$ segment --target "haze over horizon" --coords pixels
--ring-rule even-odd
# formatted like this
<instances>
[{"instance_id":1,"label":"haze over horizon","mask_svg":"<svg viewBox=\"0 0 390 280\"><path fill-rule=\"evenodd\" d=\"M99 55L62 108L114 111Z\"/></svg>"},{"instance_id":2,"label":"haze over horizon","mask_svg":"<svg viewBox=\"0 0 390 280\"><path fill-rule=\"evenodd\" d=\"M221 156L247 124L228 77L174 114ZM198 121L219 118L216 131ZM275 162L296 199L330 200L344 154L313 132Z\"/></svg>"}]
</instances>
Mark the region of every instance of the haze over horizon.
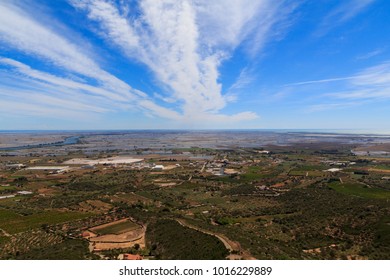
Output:
<instances>
[{"instance_id":1,"label":"haze over horizon","mask_svg":"<svg viewBox=\"0 0 390 280\"><path fill-rule=\"evenodd\" d=\"M390 2L385 0L307 1L273 0L243 1L157 1L149 0L133 1L75 0L43 1L16 0L0 2L0 126L0 130L13 130L156 129L338 129L390 131L390 79L389 16Z\"/></svg>"}]
</instances>

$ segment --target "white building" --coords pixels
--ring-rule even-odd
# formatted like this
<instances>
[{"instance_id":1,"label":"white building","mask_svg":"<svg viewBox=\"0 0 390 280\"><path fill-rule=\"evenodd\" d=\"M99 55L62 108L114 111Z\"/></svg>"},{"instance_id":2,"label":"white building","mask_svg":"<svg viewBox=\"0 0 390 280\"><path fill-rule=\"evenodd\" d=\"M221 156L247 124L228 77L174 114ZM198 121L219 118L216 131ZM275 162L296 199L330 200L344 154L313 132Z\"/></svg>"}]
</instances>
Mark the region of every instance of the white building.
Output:
<instances>
[{"instance_id":1,"label":"white building","mask_svg":"<svg viewBox=\"0 0 390 280\"><path fill-rule=\"evenodd\" d=\"M156 165L151 169L156 171L160 171L164 170L164 166L162 165Z\"/></svg>"}]
</instances>

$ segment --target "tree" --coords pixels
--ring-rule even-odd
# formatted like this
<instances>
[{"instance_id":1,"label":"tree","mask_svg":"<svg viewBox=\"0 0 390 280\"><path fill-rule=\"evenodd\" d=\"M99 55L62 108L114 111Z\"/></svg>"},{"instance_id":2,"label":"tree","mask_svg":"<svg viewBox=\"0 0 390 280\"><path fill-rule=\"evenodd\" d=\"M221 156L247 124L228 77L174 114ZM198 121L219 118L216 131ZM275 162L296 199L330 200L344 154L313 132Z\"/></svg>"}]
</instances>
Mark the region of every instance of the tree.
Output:
<instances>
[{"instance_id":1,"label":"tree","mask_svg":"<svg viewBox=\"0 0 390 280\"><path fill-rule=\"evenodd\" d=\"M15 182L17 186L20 187L21 187L28 182L28 179L24 176L20 176L22 177L19 177L15 179L14 180L14 184Z\"/></svg>"}]
</instances>

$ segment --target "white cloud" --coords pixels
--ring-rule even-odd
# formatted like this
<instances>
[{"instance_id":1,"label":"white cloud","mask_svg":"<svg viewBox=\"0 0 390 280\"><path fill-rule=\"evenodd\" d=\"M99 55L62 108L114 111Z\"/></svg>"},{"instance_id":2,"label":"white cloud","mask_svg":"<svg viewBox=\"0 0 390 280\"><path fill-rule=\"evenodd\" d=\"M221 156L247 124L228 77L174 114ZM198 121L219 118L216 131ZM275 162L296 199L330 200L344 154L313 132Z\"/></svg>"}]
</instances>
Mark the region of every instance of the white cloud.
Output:
<instances>
[{"instance_id":1,"label":"white cloud","mask_svg":"<svg viewBox=\"0 0 390 280\"><path fill-rule=\"evenodd\" d=\"M384 62L384 63L371 67L359 72L357 75L353 76L350 80L345 86L345 90L327 94L328 96L339 99L369 100L384 99L390 99L390 62Z\"/></svg>"},{"instance_id":2,"label":"white cloud","mask_svg":"<svg viewBox=\"0 0 390 280\"><path fill-rule=\"evenodd\" d=\"M92 115L89 112L75 111L69 108L54 108L46 106L43 104L33 104L22 101L0 100L0 115L4 115L4 119L8 118L11 116L20 116L29 117L33 116L42 117L50 117L50 119L65 120L69 120L81 122L93 120L97 120L96 115ZM54 127L54 129L58 129L58 127Z\"/></svg>"},{"instance_id":3,"label":"white cloud","mask_svg":"<svg viewBox=\"0 0 390 280\"><path fill-rule=\"evenodd\" d=\"M307 81L299 82L297 82L283 85L286 87L293 86L297 86L315 84L328 83L342 81L351 80L356 78L358 76L352 76L348 77L343 77L324 79Z\"/></svg>"},{"instance_id":4,"label":"white cloud","mask_svg":"<svg viewBox=\"0 0 390 280\"><path fill-rule=\"evenodd\" d=\"M286 18L287 10L291 12L291 7L282 9L281 4L286 2L281 0L275 1L264 0L252 1L247 0L243 1L234 0L226 1L207 1L199 0L189 1L183 0L179 1L169 0L164 1L142 0L136 10L142 14L136 19L131 20L131 7L124 14L112 1L96 0L81 1L69 0L74 6L87 12L88 18L98 23L100 30L98 34L102 36L110 43L121 49L123 53L131 59L136 59L149 67L153 72L158 80L163 83L171 94L169 101L175 101L181 105L183 117L189 116L192 118L202 112L211 116L215 115L226 106L229 101L234 100L231 94L224 96L222 92L222 87L219 81L219 67L223 60L229 57L234 49L245 41L250 43L252 52L262 48L269 38L273 26Z\"/></svg>"},{"instance_id":5,"label":"white cloud","mask_svg":"<svg viewBox=\"0 0 390 280\"><path fill-rule=\"evenodd\" d=\"M333 110L340 110L348 108L357 106L363 104L362 102L346 102L348 103L342 102L344 103L327 103L311 105L308 107L306 111L310 113L317 112Z\"/></svg>"},{"instance_id":6,"label":"white cloud","mask_svg":"<svg viewBox=\"0 0 390 280\"><path fill-rule=\"evenodd\" d=\"M343 1L343 3L328 16L334 20L336 17L339 22L343 22L348 20L352 18L361 12L371 4L377 0L351 0L349 1Z\"/></svg>"},{"instance_id":7,"label":"white cloud","mask_svg":"<svg viewBox=\"0 0 390 280\"><path fill-rule=\"evenodd\" d=\"M30 78L45 82L62 88L66 88L85 91L89 93L101 96L108 99L124 102L128 100L123 96L119 94L105 89L100 87L96 87L85 83L81 83L73 80L60 77L47 73L33 69L29 66L13 59L3 58L0 57L0 64L11 66L19 73L23 74Z\"/></svg>"},{"instance_id":8,"label":"white cloud","mask_svg":"<svg viewBox=\"0 0 390 280\"><path fill-rule=\"evenodd\" d=\"M103 1L70 1L74 6L81 9L87 9L91 12L87 15L90 19L99 21L104 25L104 29L109 31L108 37L112 38L116 42L121 45L125 45L129 47L134 47L138 46L139 39L128 20L126 17L127 13L122 16L119 10L114 7L111 3Z\"/></svg>"},{"instance_id":9,"label":"white cloud","mask_svg":"<svg viewBox=\"0 0 390 280\"><path fill-rule=\"evenodd\" d=\"M327 79L290 84L288 88L293 91L298 92L300 91L301 86L320 83L325 85L325 89L321 90L327 92L316 96L318 97L311 96L311 98L317 98L328 101L325 103L310 105L306 108L308 112L313 112L348 108L361 105L368 102L382 102L390 99L390 62L383 62L382 64L367 68L349 77ZM332 84L337 82L336 87ZM329 91L329 87L334 90Z\"/></svg>"},{"instance_id":10,"label":"white cloud","mask_svg":"<svg viewBox=\"0 0 390 280\"><path fill-rule=\"evenodd\" d=\"M176 112L166 108L160 106L148 100L145 100L140 102L140 106L153 112L153 115L160 116L168 119L175 120L180 120L181 116L180 114Z\"/></svg>"},{"instance_id":11,"label":"white cloud","mask_svg":"<svg viewBox=\"0 0 390 280\"><path fill-rule=\"evenodd\" d=\"M294 86L298 86L314 84L324 84L337 82L342 81L346 81L350 87L369 87L371 88L375 86L390 86L390 62L384 62L380 64L372 67L369 67L351 76L332 78L316 80L307 81L292 83L284 85L284 87Z\"/></svg>"},{"instance_id":12,"label":"white cloud","mask_svg":"<svg viewBox=\"0 0 390 280\"><path fill-rule=\"evenodd\" d=\"M50 109L41 111L49 113L56 107L62 110L73 112L82 111L93 113L102 113L128 109L145 111L145 113L150 114L170 119L179 119L180 115L172 110L160 107L152 101L147 99L127 100L123 100L122 97L103 88L96 87L60 77L33 69L27 65L11 59L4 58L0 58L0 64L14 67L12 69L13 73L2 70L2 74L0 77L0 95L1 99L12 99L30 103L40 107L45 106L50 107Z\"/></svg>"},{"instance_id":13,"label":"white cloud","mask_svg":"<svg viewBox=\"0 0 390 280\"><path fill-rule=\"evenodd\" d=\"M348 0L346 1L340 1L340 4L336 6L336 8L330 11L324 18L319 26L318 35L323 35L328 32L332 28L349 20L361 13L372 4L377 0Z\"/></svg>"},{"instance_id":14,"label":"white cloud","mask_svg":"<svg viewBox=\"0 0 390 280\"><path fill-rule=\"evenodd\" d=\"M271 1L232 0L224 1L210 1L198 0L194 6L198 14L197 21L201 35L202 33L202 43L208 47L213 48L227 47L232 49L238 46L256 27L267 28L270 22L263 23L264 18L276 16L270 9L275 3L281 1L275 1L273 5ZM264 32L262 29L260 33ZM273 22L272 18L270 21Z\"/></svg>"},{"instance_id":15,"label":"white cloud","mask_svg":"<svg viewBox=\"0 0 390 280\"><path fill-rule=\"evenodd\" d=\"M27 115L30 113L34 115L44 115L52 117L65 117L65 119L73 119L75 115L93 115L105 113L112 111L112 105L116 104L100 96L91 96L72 88L45 83L27 76L1 71L0 80L0 106L2 112L6 111L15 114ZM31 105L31 109L25 110L21 109L26 108L26 104ZM17 104L20 103L20 106L14 106L10 107L6 104ZM65 114L55 114L56 110Z\"/></svg>"},{"instance_id":16,"label":"white cloud","mask_svg":"<svg viewBox=\"0 0 390 280\"><path fill-rule=\"evenodd\" d=\"M380 64L373 67L370 67L360 72L352 81L353 84L359 86L372 86L376 85L381 86L386 86L386 87L390 86L390 62L385 62Z\"/></svg>"},{"instance_id":17,"label":"white cloud","mask_svg":"<svg viewBox=\"0 0 390 280\"><path fill-rule=\"evenodd\" d=\"M38 85L39 91L47 93L48 99L50 94L54 94L63 93L62 100L64 105L67 98L89 98L90 102L105 103L100 99L105 99L106 107L110 105L112 110L134 107L143 108L139 103L144 100L149 100L146 94L136 89L104 70L91 58L95 54L88 54L80 46L56 32L40 22L22 9L12 3L0 2L0 41L6 43L6 46L10 46L29 55L42 59L60 69L73 75L75 79L69 79L60 77L41 71L32 68L27 65L11 59L5 58L1 58L1 64L13 67L16 72L30 78L29 82ZM15 99L23 100L21 93L18 89L20 85L17 82L13 83ZM92 79L98 83L98 86L93 86L83 81L82 77ZM90 95L97 95L101 98L93 97ZM15 77L16 81L20 80L20 77ZM41 104L44 104L45 100L41 99ZM23 94L23 98L28 97ZM70 107L73 103L68 104Z\"/></svg>"},{"instance_id":18,"label":"white cloud","mask_svg":"<svg viewBox=\"0 0 390 280\"><path fill-rule=\"evenodd\" d=\"M83 40L73 38L71 33L63 32L67 28L58 28L58 24L48 24L49 20L44 16L27 13L23 2L0 2L0 40L8 48L12 48L38 59L62 71L62 75L57 75L33 68L26 64L10 58L0 58L4 82L7 75L14 75L14 81L7 80L7 84L0 85L1 95L10 102L12 97L10 89L14 89L14 100L19 98L24 101L41 100L33 103L36 109L40 106L56 106L64 109L73 107L73 111L100 113L118 109L140 110L146 114L181 122L236 122L255 119L257 115L252 112L243 112L231 115L221 113L228 103L237 100L237 95L230 92L223 94L218 70L222 62L230 57L238 46L245 45L250 54L257 52L282 29L281 25L292 10L291 6L282 6L289 1L281 0L230 0L226 1L186 0L168 0L164 1L140 0L136 13L127 1L89 0L82 1L68 0L77 9L85 11L90 20L98 23L98 34L122 51L131 60L137 60L145 65L152 71L164 90L162 93L152 93L148 96L105 70L96 62L95 53L82 47ZM237 82L236 87L245 82L242 76ZM162 105L154 102L153 97L163 101Z\"/></svg>"},{"instance_id":19,"label":"white cloud","mask_svg":"<svg viewBox=\"0 0 390 280\"><path fill-rule=\"evenodd\" d=\"M384 52L384 51L383 47L382 49L376 49L372 51L365 54L360 55L355 58L358 60L365 60L376 56Z\"/></svg>"},{"instance_id":20,"label":"white cloud","mask_svg":"<svg viewBox=\"0 0 390 280\"><path fill-rule=\"evenodd\" d=\"M16 48L29 54L38 55L39 57L47 59L58 66L82 75L95 78L105 82L116 79L104 71L75 45L70 42L66 39L36 21L23 11L14 6L9 5L5 2L0 2L0 40L6 42Z\"/></svg>"},{"instance_id":21,"label":"white cloud","mask_svg":"<svg viewBox=\"0 0 390 280\"><path fill-rule=\"evenodd\" d=\"M128 98L133 98L133 95L138 95L138 92L132 91L131 87L114 76L100 68L82 49L70 41L36 20L17 7L4 1L0 3L0 40L6 42L10 45L28 54L31 54L47 60L57 66L62 68L87 77L94 78L106 87L110 89L119 91Z\"/></svg>"},{"instance_id":22,"label":"white cloud","mask_svg":"<svg viewBox=\"0 0 390 280\"><path fill-rule=\"evenodd\" d=\"M251 71L247 68L245 68L241 70L239 75L238 77L232 86L230 86L229 91L235 90L239 90L244 88L253 82L255 78L254 77L250 72Z\"/></svg>"},{"instance_id":23,"label":"white cloud","mask_svg":"<svg viewBox=\"0 0 390 280\"><path fill-rule=\"evenodd\" d=\"M225 100L230 103L235 102L237 102L239 98L239 94L243 92L249 85L255 81L255 77L247 67L244 67L240 72L240 73L235 81L227 90L225 95L224 96Z\"/></svg>"},{"instance_id":24,"label":"white cloud","mask_svg":"<svg viewBox=\"0 0 390 280\"><path fill-rule=\"evenodd\" d=\"M252 112L242 112L235 114L231 115L219 114L212 114L214 115L208 114L200 114L196 116L191 120L194 122L202 122L221 123L232 123L230 122L236 123L244 121L248 121L258 119L259 117L258 115ZM189 122L191 121L190 119Z\"/></svg>"}]
</instances>

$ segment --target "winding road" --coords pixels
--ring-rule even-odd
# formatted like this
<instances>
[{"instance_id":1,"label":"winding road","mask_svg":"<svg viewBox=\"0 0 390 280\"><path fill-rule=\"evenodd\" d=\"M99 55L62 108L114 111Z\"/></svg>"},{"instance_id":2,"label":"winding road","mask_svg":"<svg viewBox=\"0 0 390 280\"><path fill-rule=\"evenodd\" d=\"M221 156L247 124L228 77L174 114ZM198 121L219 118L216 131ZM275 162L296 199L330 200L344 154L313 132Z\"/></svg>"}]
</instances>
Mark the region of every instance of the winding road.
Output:
<instances>
[{"instance_id":1,"label":"winding road","mask_svg":"<svg viewBox=\"0 0 390 280\"><path fill-rule=\"evenodd\" d=\"M237 256L231 253L235 251L239 253L237 254L243 259L256 259L247 251L242 249L240 244L238 242L234 241L231 240L224 235L219 233L215 233L195 226L188 223L185 220L177 218L178 219L175 219L180 225L193 229L206 234L214 236L220 240L224 245L225 247L231 254L231 256Z\"/></svg>"}]
</instances>

